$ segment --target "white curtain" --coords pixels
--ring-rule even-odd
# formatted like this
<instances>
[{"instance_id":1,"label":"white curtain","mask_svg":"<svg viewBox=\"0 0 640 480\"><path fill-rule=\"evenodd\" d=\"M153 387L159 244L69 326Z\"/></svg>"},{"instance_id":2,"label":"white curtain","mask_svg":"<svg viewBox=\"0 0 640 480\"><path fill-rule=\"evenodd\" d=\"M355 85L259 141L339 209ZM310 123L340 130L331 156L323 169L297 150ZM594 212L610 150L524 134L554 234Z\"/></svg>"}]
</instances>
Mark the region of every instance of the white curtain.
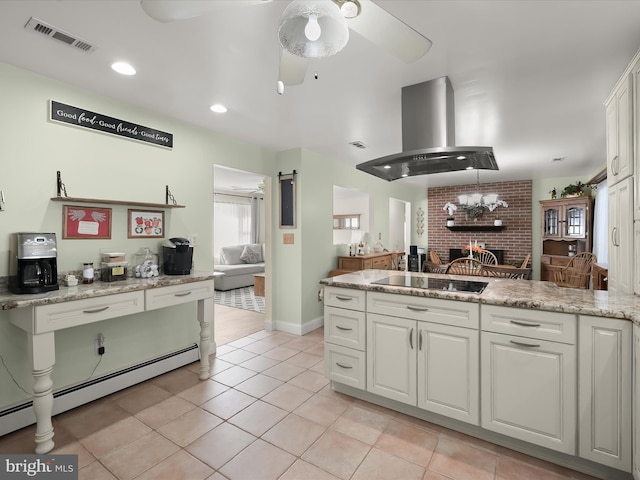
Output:
<instances>
[{"instance_id":1,"label":"white curtain","mask_svg":"<svg viewBox=\"0 0 640 480\"><path fill-rule=\"evenodd\" d=\"M249 243L254 243L256 244L261 243L262 232L260 227L261 221L260 207L261 199L255 197L251 199L251 233L252 241Z\"/></svg>"},{"instance_id":2,"label":"white curtain","mask_svg":"<svg viewBox=\"0 0 640 480\"><path fill-rule=\"evenodd\" d=\"M597 257L599 263L608 263L608 188L606 180L598 184L596 192L596 196L594 208L593 245L593 252Z\"/></svg>"},{"instance_id":3,"label":"white curtain","mask_svg":"<svg viewBox=\"0 0 640 480\"><path fill-rule=\"evenodd\" d=\"M252 206L249 198L225 196L216 196L214 204L214 248L215 262L218 258L220 248L233 245L254 243L252 235Z\"/></svg>"}]
</instances>

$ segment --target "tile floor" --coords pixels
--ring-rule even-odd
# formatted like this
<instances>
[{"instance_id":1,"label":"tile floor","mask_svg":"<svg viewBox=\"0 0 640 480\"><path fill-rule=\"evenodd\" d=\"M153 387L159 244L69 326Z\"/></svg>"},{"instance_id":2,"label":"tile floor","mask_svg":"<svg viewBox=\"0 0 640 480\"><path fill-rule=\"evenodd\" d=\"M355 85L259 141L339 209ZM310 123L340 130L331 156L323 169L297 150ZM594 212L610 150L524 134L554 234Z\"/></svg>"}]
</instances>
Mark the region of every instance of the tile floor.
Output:
<instances>
[{"instance_id":1,"label":"tile floor","mask_svg":"<svg viewBox=\"0 0 640 480\"><path fill-rule=\"evenodd\" d=\"M332 392L323 373L323 333L322 328L302 337L279 332L257 331L220 346L212 359L211 379L199 382L197 362L55 417L56 452L79 455L80 479L193 480L337 480L425 480L588 479L592 478L374 405ZM0 437L0 453L32 453L34 426Z\"/></svg>"}]
</instances>

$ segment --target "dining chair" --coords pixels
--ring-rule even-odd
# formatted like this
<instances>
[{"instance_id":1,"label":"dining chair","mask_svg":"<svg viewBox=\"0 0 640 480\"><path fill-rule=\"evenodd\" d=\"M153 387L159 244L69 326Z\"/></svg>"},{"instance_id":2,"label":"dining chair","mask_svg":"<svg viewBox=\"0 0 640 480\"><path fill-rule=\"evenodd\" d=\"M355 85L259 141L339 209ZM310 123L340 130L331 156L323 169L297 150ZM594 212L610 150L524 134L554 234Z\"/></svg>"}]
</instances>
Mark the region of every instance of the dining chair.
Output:
<instances>
[{"instance_id":1,"label":"dining chair","mask_svg":"<svg viewBox=\"0 0 640 480\"><path fill-rule=\"evenodd\" d=\"M528 265L531 258L531 253L528 253L525 257L521 265L520 264L520 268L527 268Z\"/></svg>"},{"instance_id":2,"label":"dining chair","mask_svg":"<svg viewBox=\"0 0 640 480\"><path fill-rule=\"evenodd\" d=\"M565 267L561 269L552 271L552 281L561 287L578 288L588 289L590 285L593 264L597 262L597 256L588 252L582 252L573 256Z\"/></svg>"},{"instance_id":3,"label":"dining chair","mask_svg":"<svg viewBox=\"0 0 640 480\"><path fill-rule=\"evenodd\" d=\"M422 271L424 272L431 273L447 273L448 267L449 269L449 264L437 264L430 262L424 262L422 267Z\"/></svg>"},{"instance_id":4,"label":"dining chair","mask_svg":"<svg viewBox=\"0 0 640 480\"><path fill-rule=\"evenodd\" d=\"M478 260L466 257L462 257L454 260L449 263L449 267L446 273L450 274L463 275L481 275L481 269L482 263Z\"/></svg>"},{"instance_id":5,"label":"dining chair","mask_svg":"<svg viewBox=\"0 0 640 480\"><path fill-rule=\"evenodd\" d=\"M532 268L520 268L503 266L493 265L487 265L483 264L481 268L483 276L492 277L512 279L517 279L526 280L530 279Z\"/></svg>"},{"instance_id":6,"label":"dining chair","mask_svg":"<svg viewBox=\"0 0 640 480\"><path fill-rule=\"evenodd\" d=\"M443 263L441 259L437 253L433 250L432 249L429 253L429 255L431 263L438 265Z\"/></svg>"},{"instance_id":7,"label":"dining chair","mask_svg":"<svg viewBox=\"0 0 640 480\"><path fill-rule=\"evenodd\" d=\"M497 257L491 252L487 250L483 250L483 251L479 253L477 258L480 262L481 263L487 265L496 265L498 264Z\"/></svg>"}]
</instances>

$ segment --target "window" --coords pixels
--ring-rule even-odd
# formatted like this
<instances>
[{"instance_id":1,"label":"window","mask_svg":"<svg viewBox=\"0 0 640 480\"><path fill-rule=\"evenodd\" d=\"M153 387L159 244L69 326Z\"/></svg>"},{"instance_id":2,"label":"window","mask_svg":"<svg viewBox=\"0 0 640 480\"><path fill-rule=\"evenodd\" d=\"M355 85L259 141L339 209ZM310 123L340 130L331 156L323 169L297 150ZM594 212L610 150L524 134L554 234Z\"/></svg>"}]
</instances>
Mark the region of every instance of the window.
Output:
<instances>
[{"instance_id":1,"label":"window","mask_svg":"<svg viewBox=\"0 0 640 480\"><path fill-rule=\"evenodd\" d=\"M214 250L216 257L221 247L234 245L254 243L252 240L252 208L249 198L243 198L239 197L235 198L221 196L216 198L214 205Z\"/></svg>"}]
</instances>

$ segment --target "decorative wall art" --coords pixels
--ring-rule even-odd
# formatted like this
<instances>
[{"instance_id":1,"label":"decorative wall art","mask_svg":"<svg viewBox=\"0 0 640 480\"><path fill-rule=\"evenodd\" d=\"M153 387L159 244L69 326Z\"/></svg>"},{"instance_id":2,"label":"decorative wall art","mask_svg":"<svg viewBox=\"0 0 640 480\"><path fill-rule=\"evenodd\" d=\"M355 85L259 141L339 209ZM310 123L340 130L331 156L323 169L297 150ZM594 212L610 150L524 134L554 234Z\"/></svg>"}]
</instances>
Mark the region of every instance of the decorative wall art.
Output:
<instances>
[{"instance_id":1,"label":"decorative wall art","mask_svg":"<svg viewBox=\"0 0 640 480\"><path fill-rule=\"evenodd\" d=\"M297 172L293 169L293 173L284 175L280 172L278 175L279 179L280 213L279 217L280 224L280 228L296 228L296 200L295 177Z\"/></svg>"},{"instance_id":2,"label":"decorative wall art","mask_svg":"<svg viewBox=\"0 0 640 480\"><path fill-rule=\"evenodd\" d=\"M111 208L98 208L79 206L63 205L63 239L111 239L111 226L112 212Z\"/></svg>"},{"instance_id":3,"label":"decorative wall art","mask_svg":"<svg viewBox=\"0 0 640 480\"><path fill-rule=\"evenodd\" d=\"M164 211L156 211L138 210L128 209L128 238L164 238Z\"/></svg>"},{"instance_id":4,"label":"decorative wall art","mask_svg":"<svg viewBox=\"0 0 640 480\"><path fill-rule=\"evenodd\" d=\"M421 237L424 233L424 211L419 207L416 214L416 232L419 237Z\"/></svg>"}]
</instances>

